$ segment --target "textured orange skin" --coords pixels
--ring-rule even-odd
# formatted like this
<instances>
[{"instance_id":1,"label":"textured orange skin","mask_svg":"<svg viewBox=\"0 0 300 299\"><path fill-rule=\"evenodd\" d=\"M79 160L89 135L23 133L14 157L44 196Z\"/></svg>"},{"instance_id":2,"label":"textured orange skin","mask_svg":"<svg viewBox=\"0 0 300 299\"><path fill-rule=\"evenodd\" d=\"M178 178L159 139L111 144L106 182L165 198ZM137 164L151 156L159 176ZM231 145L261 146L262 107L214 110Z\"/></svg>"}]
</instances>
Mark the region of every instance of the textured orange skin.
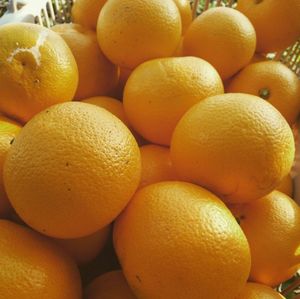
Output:
<instances>
[{"instance_id":1,"label":"textured orange skin","mask_svg":"<svg viewBox=\"0 0 300 299\"><path fill-rule=\"evenodd\" d=\"M252 263L251 267L250 280L272 286L273 287L290 278L299 269L300 263L300 208L293 200L286 195L278 191L274 191L266 196L249 204L237 205L230 207L235 217L239 219L240 225L244 232L248 240L250 246Z\"/></svg>"},{"instance_id":2,"label":"textured orange skin","mask_svg":"<svg viewBox=\"0 0 300 299\"><path fill-rule=\"evenodd\" d=\"M50 106L55 104L72 100L76 90L78 82L78 71L76 62L71 51L65 42L59 35L48 29L38 25L23 23L17 23L0 26L0 42L1 46L0 55L0 111L22 122L28 121L33 115ZM39 36L46 39L39 48L34 50L29 49L36 46ZM24 50L11 57L16 49L22 49ZM37 58L32 54L36 52Z\"/></svg>"},{"instance_id":3,"label":"textured orange skin","mask_svg":"<svg viewBox=\"0 0 300 299\"><path fill-rule=\"evenodd\" d=\"M144 187L144 186L163 181L170 181L178 179L172 165L169 148L164 147L150 144L140 147L142 168L142 172L141 176L140 187Z\"/></svg>"},{"instance_id":4,"label":"textured orange skin","mask_svg":"<svg viewBox=\"0 0 300 299\"><path fill-rule=\"evenodd\" d=\"M182 34L184 34L189 26L192 22L192 11L191 7L190 2L189 0L173 0L175 3L180 13L182 25Z\"/></svg>"},{"instance_id":5,"label":"textured orange skin","mask_svg":"<svg viewBox=\"0 0 300 299\"><path fill-rule=\"evenodd\" d=\"M105 109L110 112L121 120L124 124L128 125L128 121L126 116L122 102L116 99L109 97L101 96L97 96L99 97L94 97L82 100L82 102L87 103L89 103Z\"/></svg>"},{"instance_id":6,"label":"textured orange skin","mask_svg":"<svg viewBox=\"0 0 300 299\"><path fill-rule=\"evenodd\" d=\"M7 197L6 192L4 188L3 175L3 169L4 163L7 153L11 146L11 143L16 136L19 132L21 128L19 124L3 116L0 116L0 218L7 218L11 210L11 206Z\"/></svg>"},{"instance_id":7,"label":"textured orange skin","mask_svg":"<svg viewBox=\"0 0 300 299\"><path fill-rule=\"evenodd\" d=\"M288 175L284 177L280 184L277 186L276 190L281 192L292 198L293 196L293 182L292 178L290 174L288 174Z\"/></svg>"},{"instance_id":8,"label":"textured orange skin","mask_svg":"<svg viewBox=\"0 0 300 299\"><path fill-rule=\"evenodd\" d=\"M4 299L15 299L19 298L26 299L81 299L81 285L79 272L73 261L53 242L37 233L29 229L5 220L0 220L0 249L1 253L0 258L0 286L1 292L0 297Z\"/></svg>"},{"instance_id":9,"label":"textured orange skin","mask_svg":"<svg viewBox=\"0 0 300 299\"><path fill-rule=\"evenodd\" d=\"M250 254L247 241L237 222L221 200L208 191L198 186L182 182L162 182L144 187L137 192L125 210L116 220L114 230L114 245L126 279L137 297L141 299L164 299L168 298L177 299L213 298L218 299L234 299L243 287L249 275L250 263ZM214 286L218 281L218 287Z\"/></svg>"},{"instance_id":10,"label":"textured orange skin","mask_svg":"<svg viewBox=\"0 0 300 299\"><path fill-rule=\"evenodd\" d=\"M71 15L72 13L72 19L73 23L81 24L83 26L90 29L95 31L99 14L103 6L106 2L108 0L76 0L73 5L72 8Z\"/></svg>"},{"instance_id":11,"label":"textured orange skin","mask_svg":"<svg viewBox=\"0 0 300 299\"><path fill-rule=\"evenodd\" d=\"M196 183L207 188L218 195L226 202L248 202L259 198L274 190L281 181L289 172L294 159L295 148L293 134L287 122L274 107L260 98L245 94L225 94L208 98L193 106L181 119L174 132L171 147L171 158L178 175L184 180Z\"/></svg>"},{"instance_id":12,"label":"textured orange skin","mask_svg":"<svg viewBox=\"0 0 300 299\"><path fill-rule=\"evenodd\" d=\"M241 13L231 8L221 7L208 9L195 19L188 29L185 35L183 45L183 53L186 55L196 56L205 59L213 65L219 73L222 79L227 79L233 75L250 62L254 53L256 45L256 37L254 28L248 19Z\"/></svg>"},{"instance_id":13,"label":"textured orange skin","mask_svg":"<svg viewBox=\"0 0 300 299\"><path fill-rule=\"evenodd\" d=\"M270 0L264 0L257 4L256 4L254 0L239 0L238 3L237 9L246 15L250 20L256 30L257 38L257 47L255 51L265 53L282 50L295 42L300 36L300 2L297 0L286 0L282 1Z\"/></svg>"},{"instance_id":14,"label":"textured orange skin","mask_svg":"<svg viewBox=\"0 0 300 299\"><path fill-rule=\"evenodd\" d=\"M146 0L109 0L100 12L97 27L98 42L104 54L115 64L127 68L132 69L143 62L155 58L171 56L178 44L180 39L182 30L181 23L181 19L178 8L172 0Z\"/></svg>"},{"instance_id":15,"label":"textured orange skin","mask_svg":"<svg viewBox=\"0 0 300 299\"><path fill-rule=\"evenodd\" d=\"M263 89L269 89L270 95L266 100L279 110L291 126L295 122L300 111L300 81L296 74L286 66L280 62L272 61L266 61L248 65L232 79L226 90L229 92L246 93L260 96L260 91Z\"/></svg>"},{"instance_id":16,"label":"textured orange skin","mask_svg":"<svg viewBox=\"0 0 300 299\"><path fill-rule=\"evenodd\" d=\"M123 100L125 112L133 128L145 138L153 143L164 145L169 145L171 140L172 134L178 122L183 115L190 107L209 96L220 94L224 92L223 84L221 79L216 71L210 64L203 60L195 57L173 57L169 58L158 59L146 62L141 65L134 70L126 83Z\"/></svg>"},{"instance_id":17,"label":"textured orange skin","mask_svg":"<svg viewBox=\"0 0 300 299\"><path fill-rule=\"evenodd\" d=\"M106 244L109 236L110 230L110 226L107 226L91 235L85 237L74 239L53 239L57 243L73 258L78 265L84 265L90 262L97 257L97 256L102 250Z\"/></svg>"},{"instance_id":18,"label":"textured orange skin","mask_svg":"<svg viewBox=\"0 0 300 299\"><path fill-rule=\"evenodd\" d=\"M252 283L248 282L242 291L236 299L285 299L282 295L275 291L271 288L262 284Z\"/></svg>"},{"instance_id":19,"label":"textured orange skin","mask_svg":"<svg viewBox=\"0 0 300 299\"><path fill-rule=\"evenodd\" d=\"M86 288L85 293L84 299L136 299L136 298L129 287L122 272L123 271L113 271L104 274L100 276L91 282Z\"/></svg>"},{"instance_id":20,"label":"textured orange skin","mask_svg":"<svg viewBox=\"0 0 300 299\"><path fill-rule=\"evenodd\" d=\"M77 238L89 235L109 224L119 214L129 201L139 184L141 168L139 148L134 138L126 126L116 117L104 109L90 104L78 102L71 102L53 106L43 111L26 124L11 147L4 166L4 181L8 196L13 206L17 212L26 223L38 231L52 237L63 238Z\"/></svg>"},{"instance_id":21,"label":"textured orange skin","mask_svg":"<svg viewBox=\"0 0 300 299\"><path fill-rule=\"evenodd\" d=\"M106 95L112 91L117 86L118 80L118 68L109 61L104 55L99 47L97 40L96 33L85 28L77 24L60 24L53 27L52 30L61 35L70 48L75 58L78 67L79 77L78 85L74 99L77 100L83 99L88 97Z\"/></svg>"}]
</instances>

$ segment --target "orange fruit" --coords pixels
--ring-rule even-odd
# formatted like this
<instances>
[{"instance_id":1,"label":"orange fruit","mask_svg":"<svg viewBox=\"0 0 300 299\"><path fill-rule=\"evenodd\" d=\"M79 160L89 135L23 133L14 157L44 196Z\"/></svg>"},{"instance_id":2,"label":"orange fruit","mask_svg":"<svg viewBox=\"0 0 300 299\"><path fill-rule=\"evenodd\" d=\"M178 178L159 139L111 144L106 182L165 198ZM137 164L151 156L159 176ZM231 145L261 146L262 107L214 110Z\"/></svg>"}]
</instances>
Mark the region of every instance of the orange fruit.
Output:
<instances>
[{"instance_id":1,"label":"orange fruit","mask_svg":"<svg viewBox=\"0 0 300 299\"><path fill-rule=\"evenodd\" d=\"M85 299L100 299L98 298L105 299L134 299L136 298L129 287L122 272L123 271L113 271L104 274L98 277L91 282L88 286L85 291Z\"/></svg>"},{"instance_id":2,"label":"orange fruit","mask_svg":"<svg viewBox=\"0 0 300 299\"><path fill-rule=\"evenodd\" d=\"M92 30L96 30L96 27L99 14L103 6L106 2L108 0L76 0L73 5L72 8L71 12L72 18L73 23L81 24L83 26L87 28Z\"/></svg>"},{"instance_id":3,"label":"orange fruit","mask_svg":"<svg viewBox=\"0 0 300 299\"><path fill-rule=\"evenodd\" d=\"M109 0L102 9L99 16L97 27L98 42L105 55L115 64L123 67L131 69L145 61L155 58L171 56L175 50L180 40L182 29L179 11L173 0L150 0L146 1L142 0Z\"/></svg>"},{"instance_id":4,"label":"orange fruit","mask_svg":"<svg viewBox=\"0 0 300 299\"><path fill-rule=\"evenodd\" d=\"M257 46L256 48L257 52L267 53L282 50L295 42L300 36L300 2L297 0L287 0L283 1L269 0L239 0L236 8L247 16L255 28L257 36Z\"/></svg>"},{"instance_id":5,"label":"orange fruit","mask_svg":"<svg viewBox=\"0 0 300 299\"><path fill-rule=\"evenodd\" d=\"M287 195L292 198L293 196L293 180L290 174L286 175L288 176L285 176L277 187L276 190L281 192Z\"/></svg>"},{"instance_id":6,"label":"orange fruit","mask_svg":"<svg viewBox=\"0 0 300 299\"><path fill-rule=\"evenodd\" d=\"M300 264L300 208L293 200L286 195L278 191L273 191L272 193L248 204L236 205L230 208L239 222L246 236L250 246L252 263L251 266L250 280L272 286L275 286L290 278L299 268Z\"/></svg>"},{"instance_id":7,"label":"orange fruit","mask_svg":"<svg viewBox=\"0 0 300 299\"><path fill-rule=\"evenodd\" d=\"M236 299L284 299L284 297L280 294L271 288L262 284L260 284L248 282L242 291Z\"/></svg>"},{"instance_id":8,"label":"orange fruit","mask_svg":"<svg viewBox=\"0 0 300 299\"><path fill-rule=\"evenodd\" d=\"M274 107L278 109L291 126L295 122L300 111L300 81L296 74L286 66L280 62L274 61L266 61L248 65L232 79L227 89L228 92L239 92L251 94L261 97L271 103Z\"/></svg>"},{"instance_id":9,"label":"orange fruit","mask_svg":"<svg viewBox=\"0 0 300 299\"><path fill-rule=\"evenodd\" d=\"M82 102L92 104L105 109L110 112L121 120L124 124L128 125L128 121L126 116L122 102L116 99L110 97L102 96L97 96L99 97L94 97L82 100Z\"/></svg>"},{"instance_id":10,"label":"orange fruit","mask_svg":"<svg viewBox=\"0 0 300 299\"><path fill-rule=\"evenodd\" d=\"M73 239L53 239L57 243L73 258L78 265L84 265L94 260L104 247L108 239L110 230L110 226L106 226L93 234L81 238Z\"/></svg>"},{"instance_id":11,"label":"orange fruit","mask_svg":"<svg viewBox=\"0 0 300 299\"><path fill-rule=\"evenodd\" d=\"M1 298L10 299L15 299L19 298L26 299L81 299L81 285L79 272L74 263L61 249L48 239L29 229L5 220L0 220L0 249L1 253L0 258L0 280Z\"/></svg>"},{"instance_id":12,"label":"orange fruit","mask_svg":"<svg viewBox=\"0 0 300 299\"><path fill-rule=\"evenodd\" d=\"M70 48L74 56L77 63L79 75L79 80L78 85L74 99L78 100L89 97L96 96L106 95L116 87L118 82L118 71L117 66L113 65L104 55L99 47L97 40L96 33L78 24L60 24L52 27L52 30L59 34L66 42Z\"/></svg>"},{"instance_id":13,"label":"orange fruit","mask_svg":"<svg viewBox=\"0 0 300 299\"><path fill-rule=\"evenodd\" d=\"M175 3L179 11L181 17L182 29L182 34L184 34L189 26L192 22L192 12L191 5L189 0L173 0Z\"/></svg>"},{"instance_id":14,"label":"orange fruit","mask_svg":"<svg viewBox=\"0 0 300 299\"><path fill-rule=\"evenodd\" d=\"M214 66L219 73L223 80L230 77L248 64L254 54L256 43L256 37L254 28L248 19L241 13L231 8L222 7L218 7L207 10L195 19L188 29L185 35L183 45L183 51L185 55L197 56L206 60Z\"/></svg>"},{"instance_id":15,"label":"orange fruit","mask_svg":"<svg viewBox=\"0 0 300 299\"><path fill-rule=\"evenodd\" d=\"M177 173L182 179L196 183L207 188L218 195L226 202L245 202L257 199L267 194L276 188L284 177L288 174L293 163L295 148L293 134L288 124L278 111L270 104L255 96L244 94L225 94L208 98L193 106L181 119L174 132L171 147L171 157Z\"/></svg>"},{"instance_id":16,"label":"orange fruit","mask_svg":"<svg viewBox=\"0 0 300 299\"><path fill-rule=\"evenodd\" d=\"M125 210L116 220L114 230L114 245L125 276L130 286L138 298L173 299L192 299L196 298L233 299L242 289L249 275L250 261L250 255L247 241L237 222L221 200L208 191L198 186L182 182L162 182L147 186L137 191Z\"/></svg>"},{"instance_id":17,"label":"orange fruit","mask_svg":"<svg viewBox=\"0 0 300 299\"><path fill-rule=\"evenodd\" d=\"M111 96L121 100L123 99L123 94L125 85L129 77L133 70L125 68L120 68L118 85L117 86L115 90L114 89L110 95Z\"/></svg>"},{"instance_id":18,"label":"orange fruit","mask_svg":"<svg viewBox=\"0 0 300 299\"><path fill-rule=\"evenodd\" d=\"M169 148L151 144L140 147L142 168L140 187L143 187L157 182L166 181L176 180L175 172L172 165Z\"/></svg>"},{"instance_id":19,"label":"orange fruit","mask_svg":"<svg viewBox=\"0 0 300 299\"><path fill-rule=\"evenodd\" d=\"M38 25L25 23L14 23L1 26L0 31L0 42L1 46L0 55L0 79L1 83L0 94L0 111L23 122L27 121L38 112L54 104L72 100L77 88L78 80L78 71L75 59L71 51L65 42L59 35L48 29Z\"/></svg>"},{"instance_id":20,"label":"orange fruit","mask_svg":"<svg viewBox=\"0 0 300 299\"><path fill-rule=\"evenodd\" d=\"M10 144L14 142L14 139L21 129L20 125L13 121L3 116L0 116L0 218L7 218L11 210L11 206L7 197L6 192L4 187L3 176L3 169L4 163L7 153L12 145Z\"/></svg>"},{"instance_id":21,"label":"orange fruit","mask_svg":"<svg viewBox=\"0 0 300 299\"><path fill-rule=\"evenodd\" d=\"M4 183L9 198L18 215L30 226L42 233L57 238L77 238L89 235L109 224L122 210L126 206L139 184L141 167L139 148L134 138L127 127L116 117L104 109L90 104L74 102L55 105L43 111L26 124L14 142L7 156L4 167Z\"/></svg>"},{"instance_id":22,"label":"orange fruit","mask_svg":"<svg viewBox=\"0 0 300 299\"><path fill-rule=\"evenodd\" d=\"M165 145L169 145L171 140L172 134L178 122L185 112L192 106L203 99L209 96L220 94L224 92L222 81L215 69L208 63L200 58L192 57L172 57L148 61L137 67L132 73L126 83L123 100L125 112L133 128L146 139L154 143Z\"/></svg>"}]
</instances>

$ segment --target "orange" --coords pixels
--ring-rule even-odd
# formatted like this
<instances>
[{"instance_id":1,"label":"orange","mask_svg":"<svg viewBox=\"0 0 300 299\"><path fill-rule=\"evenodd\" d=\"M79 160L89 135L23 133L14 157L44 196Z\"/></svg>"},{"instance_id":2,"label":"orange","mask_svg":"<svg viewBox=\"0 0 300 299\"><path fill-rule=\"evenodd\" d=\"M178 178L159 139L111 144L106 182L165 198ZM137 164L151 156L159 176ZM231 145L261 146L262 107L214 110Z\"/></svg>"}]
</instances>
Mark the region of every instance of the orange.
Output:
<instances>
[{"instance_id":1,"label":"orange","mask_svg":"<svg viewBox=\"0 0 300 299\"><path fill-rule=\"evenodd\" d=\"M177 178L171 162L170 152L169 148L151 144L140 147L142 167L142 172L141 176L140 187L143 187L157 182L174 180Z\"/></svg>"},{"instance_id":2,"label":"orange","mask_svg":"<svg viewBox=\"0 0 300 299\"><path fill-rule=\"evenodd\" d=\"M272 0L239 0L238 2L237 9L246 15L250 19L256 31L257 37L257 52L267 53L282 50L296 41L300 36L300 2L297 0L286 0L282 1Z\"/></svg>"},{"instance_id":3,"label":"orange","mask_svg":"<svg viewBox=\"0 0 300 299\"><path fill-rule=\"evenodd\" d=\"M125 68L120 68L118 85L117 86L111 93L110 96L114 97L121 100L123 99L123 94L125 85L129 77L133 70Z\"/></svg>"},{"instance_id":4,"label":"orange","mask_svg":"<svg viewBox=\"0 0 300 299\"><path fill-rule=\"evenodd\" d=\"M280 294L269 287L264 285L255 283L249 283L251 282L247 283L242 291L236 299L284 299L284 297Z\"/></svg>"},{"instance_id":5,"label":"orange","mask_svg":"<svg viewBox=\"0 0 300 299\"><path fill-rule=\"evenodd\" d=\"M97 96L99 97L94 97L82 100L82 102L87 103L89 103L105 109L113 114L120 119L123 123L127 125L128 123L127 117L126 117L124 109L122 102L116 99L109 97L101 96Z\"/></svg>"},{"instance_id":6,"label":"orange","mask_svg":"<svg viewBox=\"0 0 300 299\"><path fill-rule=\"evenodd\" d=\"M14 141L14 139L21 129L19 124L11 120L10 120L3 116L0 116L0 218L6 218L11 210L11 206L7 197L6 192L4 188L3 175L3 167L6 156L11 146Z\"/></svg>"},{"instance_id":7,"label":"orange","mask_svg":"<svg viewBox=\"0 0 300 299\"><path fill-rule=\"evenodd\" d=\"M288 174L288 175L284 177L280 184L277 186L276 190L286 194L287 195L292 198L293 196L293 182L292 178L290 174Z\"/></svg>"},{"instance_id":8,"label":"orange","mask_svg":"<svg viewBox=\"0 0 300 299\"><path fill-rule=\"evenodd\" d=\"M182 179L196 183L207 188L218 195L226 202L246 202L257 199L267 194L276 188L284 177L288 174L293 163L295 148L293 134L288 124L278 111L270 104L255 96L244 94L225 94L208 98L193 106L181 119L174 132L171 147L171 157L177 173Z\"/></svg>"},{"instance_id":9,"label":"orange","mask_svg":"<svg viewBox=\"0 0 300 299\"><path fill-rule=\"evenodd\" d=\"M115 64L127 68L132 69L144 61L155 58L171 56L175 50L180 40L182 30L180 13L173 0L145 0L109 0L102 9L99 16L97 27L98 42L105 55Z\"/></svg>"},{"instance_id":10,"label":"orange","mask_svg":"<svg viewBox=\"0 0 300 299\"><path fill-rule=\"evenodd\" d=\"M274 107L278 109L291 126L295 122L300 111L300 81L296 74L286 66L280 62L274 61L266 61L248 65L232 79L227 89L228 92L239 92L251 94L259 96L272 104Z\"/></svg>"},{"instance_id":11,"label":"orange","mask_svg":"<svg viewBox=\"0 0 300 299\"><path fill-rule=\"evenodd\" d=\"M196 18L190 26L185 35L183 45L183 51L185 55L197 56L206 60L214 66L219 73L222 79L227 79L244 67L250 62L254 53L256 44L256 37L254 28L248 19L241 13L231 8L221 7L209 9Z\"/></svg>"},{"instance_id":12,"label":"orange","mask_svg":"<svg viewBox=\"0 0 300 299\"><path fill-rule=\"evenodd\" d=\"M272 286L275 286L290 278L299 268L300 264L300 208L293 200L286 195L278 191L275 191L270 194L249 204L238 205L231 207L232 212L238 220L246 236L250 246L252 263L251 266L250 280Z\"/></svg>"},{"instance_id":13,"label":"orange","mask_svg":"<svg viewBox=\"0 0 300 299\"><path fill-rule=\"evenodd\" d=\"M103 6L106 2L108 0L76 0L73 5L72 8L71 14L73 23L81 24L83 26L87 28L92 30L96 30L96 27L99 14Z\"/></svg>"},{"instance_id":14,"label":"orange","mask_svg":"<svg viewBox=\"0 0 300 299\"><path fill-rule=\"evenodd\" d=\"M54 239L56 243L58 243L75 261L79 265L84 265L90 262L95 259L105 246L108 239L110 230L110 226L107 226L93 234L81 238L73 239Z\"/></svg>"},{"instance_id":15,"label":"orange","mask_svg":"<svg viewBox=\"0 0 300 299\"><path fill-rule=\"evenodd\" d=\"M1 298L10 299L15 299L19 298L26 299L81 299L81 285L79 272L74 263L61 249L48 239L29 229L5 220L0 220L0 249L1 253L0 258L0 280Z\"/></svg>"},{"instance_id":16,"label":"orange","mask_svg":"<svg viewBox=\"0 0 300 299\"><path fill-rule=\"evenodd\" d=\"M134 299L136 298L129 287L123 275L122 271L113 271L104 274L98 277L91 282L87 287L85 291L85 295L84 299L124 299Z\"/></svg>"},{"instance_id":17,"label":"orange","mask_svg":"<svg viewBox=\"0 0 300 299\"><path fill-rule=\"evenodd\" d=\"M72 100L76 91L78 82L78 71L75 59L70 49L64 41L59 35L48 29L38 25L23 23L15 23L1 26L0 31L0 42L1 46L0 55L0 111L23 122L27 121L38 112L54 104Z\"/></svg>"},{"instance_id":18,"label":"orange","mask_svg":"<svg viewBox=\"0 0 300 299\"><path fill-rule=\"evenodd\" d=\"M191 5L189 0L173 0L175 3L180 13L182 26L182 34L184 34L189 26L192 22L192 12Z\"/></svg>"},{"instance_id":19,"label":"orange","mask_svg":"<svg viewBox=\"0 0 300 299\"><path fill-rule=\"evenodd\" d=\"M173 57L148 61L139 66L133 71L128 80L125 87L123 102L126 114L133 128L145 138L153 143L157 143L163 145L169 145L171 140L172 134L178 122L183 115L190 107L209 96L220 94L224 92L222 81L215 69L208 63L200 58L192 57Z\"/></svg>"},{"instance_id":20,"label":"orange","mask_svg":"<svg viewBox=\"0 0 300 299\"><path fill-rule=\"evenodd\" d=\"M242 289L249 275L250 261L250 255L247 241L237 222L221 200L208 191L198 186L182 182L161 182L144 187L137 192L125 210L116 220L114 230L114 245L125 276L137 298L174 299L193 299L197 298L234 299Z\"/></svg>"},{"instance_id":21,"label":"orange","mask_svg":"<svg viewBox=\"0 0 300 299\"><path fill-rule=\"evenodd\" d=\"M141 168L140 153L137 143L127 127L116 117L104 109L90 104L74 102L55 105L43 111L26 124L14 142L7 156L4 167L4 183L9 198L18 215L30 226L42 233L57 238L77 238L89 235L109 224L122 210L126 206L139 184Z\"/></svg>"},{"instance_id":22,"label":"orange","mask_svg":"<svg viewBox=\"0 0 300 299\"><path fill-rule=\"evenodd\" d=\"M110 62L104 55L99 47L97 40L96 33L85 28L77 24L60 24L52 27L52 30L58 33L66 42L70 48L74 56L77 63L79 75L79 82L74 99L79 100L88 97L106 95L116 87L118 82L118 68Z\"/></svg>"}]
</instances>

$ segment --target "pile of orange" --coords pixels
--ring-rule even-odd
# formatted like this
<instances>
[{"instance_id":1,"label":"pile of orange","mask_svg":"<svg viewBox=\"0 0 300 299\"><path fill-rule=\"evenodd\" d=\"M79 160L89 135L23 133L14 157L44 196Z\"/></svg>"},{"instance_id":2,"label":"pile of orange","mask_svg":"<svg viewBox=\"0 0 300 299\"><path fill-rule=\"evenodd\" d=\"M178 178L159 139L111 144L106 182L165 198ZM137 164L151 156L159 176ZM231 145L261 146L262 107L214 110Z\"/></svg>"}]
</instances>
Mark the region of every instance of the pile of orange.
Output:
<instances>
[{"instance_id":1,"label":"pile of orange","mask_svg":"<svg viewBox=\"0 0 300 299\"><path fill-rule=\"evenodd\" d=\"M296 74L281 62L269 61L266 54L281 51L295 42L300 36L300 5L298 0L238 0L236 9L225 7L211 8L194 18L189 0L76 0L72 9L72 24L61 24L48 29L38 25L19 23L0 26L0 298L7 299L207 299L284 299L276 288L295 275L300 268L300 207L293 197L294 189L291 171L295 158L295 139L293 131L300 112L300 81Z\"/></svg>"}]
</instances>

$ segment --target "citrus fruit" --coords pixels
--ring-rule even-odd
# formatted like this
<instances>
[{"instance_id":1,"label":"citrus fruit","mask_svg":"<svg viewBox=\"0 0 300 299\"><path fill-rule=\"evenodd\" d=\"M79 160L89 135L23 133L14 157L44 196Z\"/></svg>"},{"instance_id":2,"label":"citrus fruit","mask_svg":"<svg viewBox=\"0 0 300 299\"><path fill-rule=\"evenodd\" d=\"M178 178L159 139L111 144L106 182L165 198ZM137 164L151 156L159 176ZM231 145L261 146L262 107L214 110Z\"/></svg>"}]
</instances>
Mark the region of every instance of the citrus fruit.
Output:
<instances>
[{"instance_id":1,"label":"citrus fruit","mask_svg":"<svg viewBox=\"0 0 300 299\"><path fill-rule=\"evenodd\" d=\"M276 61L266 61L248 65L232 79L227 89L228 92L241 92L255 95L260 97L271 103L274 107L278 109L291 126L295 122L300 110L300 81L296 74L286 66L280 62Z\"/></svg>"},{"instance_id":2,"label":"citrus fruit","mask_svg":"<svg viewBox=\"0 0 300 299\"><path fill-rule=\"evenodd\" d=\"M106 95L116 87L118 82L118 68L110 62L104 55L99 47L97 40L96 33L87 29L81 25L75 24L60 24L52 27L52 30L61 35L61 36L66 42L70 48L74 56L77 63L79 75L79 80L78 85L74 99L79 100L88 97Z\"/></svg>"},{"instance_id":3,"label":"citrus fruit","mask_svg":"<svg viewBox=\"0 0 300 299\"><path fill-rule=\"evenodd\" d=\"M196 56L205 59L214 66L219 73L222 79L227 79L233 75L250 62L254 53L256 44L256 37L254 28L248 19L241 13L231 8L221 7L209 9L195 19L186 32L183 43L183 53L186 55Z\"/></svg>"},{"instance_id":4,"label":"citrus fruit","mask_svg":"<svg viewBox=\"0 0 300 299\"><path fill-rule=\"evenodd\" d=\"M133 136L124 124L116 117L104 109L93 105L79 102L71 102L55 105L40 113L25 125L13 144L7 156L4 167L4 183L9 198L16 211L27 224L43 234L58 238L79 238L93 233L112 222L126 205L139 185L141 166L139 149Z\"/></svg>"},{"instance_id":5,"label":"citrus fruit","mask_svg":"<svg viewBox=\"0 0 300 299\"><path fill-rule=\"evenodd\" d=\"M175 3L180 13L182 26L182 34L184 34L189 26L192 22L192 12L191 5L189 0L173 0Z\"/></svg>"},{"instance_id":6,"label":"citrus fruit","mask_svg":"<svg viewBox=\"0 0 300 299\"><path fill-rule=\"evenodd\" d=\"M110 226L106 226L100 230L90 235L81 238L73 239L54 239L56 243L58 243L75 261L79 265L84 265L94 260L104 247L108 239L110 230Z\"/></svg>"},{"instance_id":7,"label":"citrus fruit","mask_svg":"<svg viewBox=\"0 0 300 299\"><path fill-rule=\"evenodd\" d=\"M272 52L282 50L295 42L300 36L300 2L297 0L287 0L283 1L269 0L239 0L238 2L237 9L246 15L250 20L256 30L257 38L257 44L256 51L264 53Z\"/></svg>"},{"instance_id":8,"label":"citrus fruit","mask_svg":"<svg viewBox=\"0 0 300 299\"><path fill-rule=\"evenodd\" d=\"M26 299L81 299L81 285L79 272L74 263L60 248L48 239L29 229L5 220L0 220L0 249L1 253L0 258L0 280L1 298L10 299L15 299L19 298Z\"/></svg>"},{"instance_id":9,"label":"citrus fruit","mask_svg":"<svg viewBox=\"0 0 300 299\"><path fill-rule=\"evenodd\" d=\"M130 286L138 298L173 299L218 298L234 299L241 290L248 278L250 265L250 255L247 241L238 224L223 202L207 190L192 184L181 182L162 182L147 186L138 190L123 213L116 219L114 230L114 245L125 276Z\"/></svg>"},{"instance_id":10,"label":"citrus fruit","mask_svg":"<svg viewBox=\"0 0 300 299\"><path fill-rule=\"evenodd\" d=\"M87 28L92 30L96 30L96 27L99 14L103 6L106 2L108 0L76 0L73 5L72 8L71 12L72 18L73 23L81 24L83 26Z\"/></svg>"},{"instance_id":11,"label":"citrus fruit","mask_svg":"<svg viewBox=\"0 0 300 299\"><path fill-rule=\"evenodd\" d=\"M142 172L141 176L140 187L143 187L157 182L166 181L176 180L175 172L172 165L169 148L151 144L148 145L140 146L142 168Z\"/></svg>"},{"instance_id":12,"label":"citrus fruit","mask_svg":"<svg viewBox=\"0 0 300 299\"><path fill-rule=\"evenodd\" d=\"M98 277L91 282L87 287L85 291L85 299L100 299L98 298L105 299L134 299L136 298L129 287L123 275L122 271L113 271L104 274Z\"/></svg>"},{"instance_id":13,"label":"citrus fruit","mask_svg":"<svg viewBox=\"0 0 300 299\"><path fill-rule=\"evenodd\" d=\"M220 94L224 92L222 81L215 69L208 63L200 58L192 57L171 57L147 61L136 68L132 73L126 83L123 100L125 112L133 128L146 139L154 143L165 145L169 145L171 137L176 125L185 112L196 103L209 96Z\"/></svg>"},{"instance_id":14,"label":"citrus fruit","mask_svg":"<svg viewBox=\"0 0 300 299\"><path fill-rule=\"evenodd\" d=\"M262 284L248 282L245 286L242 291L236 299L284 299L284 297L280 294L271 288Z\"/></svg>"},{"instance_id":15,"label":"citrus fruit","mask_svg":"<svg viewBox=\"0 0 300 299\"><path fill-rule=\"evenodd\" d=\"M220 95L208 98L193 106L182 118L174 131L171 147L171 157L177 173L182 179L199 184L217 194L226 202L245 202L257 199L274 190L281 181L289 172L293 162L295 149L293 134L287 122L273 106L258 97L251 95L237 93Z\"/></svg>"},{"instance_id":16,"label":"citrus fruit","mask_svg":"<svg viewBox=\"0 0 300 299\"><path fill-rule=\"evenodd\" d=\"M272 193L248 204L235 205L230 209L238 220L246 236L250 246L251 256L251 267L250 280L272 286L275 286L290 278L299 268L300 264L300 208L293 200L286 195L278 191L273 191Z\"/></svg>"},{"instance_id":17,"label":"citrus fruit","mask_svg":"<svg viewBox=\"0 0 300 299\"><path fill-rule=\"evenodd\" d=\"M115 64L123 67L132 69L144 61L155 58L171 56L175 50L180 40L182 28L181 27L181 19L178 8L172 0L150 0L146 1L142 0L109 0L102 9L99 16L97 27L98 42L105 55Z\"/></svg>"},{"instance_id":18,"label":"citrus fruit","mask_svg":"<svg viewBox=\"0 0 300 299\"><path fill-rule=\"evenodd\" d=\"M78 80L78 71L75 59L70 49L61 37L53 31L38 25L25 23L15 23L4 25L0 27L0 79L1 83L0 94L0 111L23 122L27 121L36 113L54 104L72 100L77 88Z\"/></svg>"},{"instance_id":19,"label":"citrus fruit","mask_svg":"<svg viewBox=\"0 0 300 299\"><path fill-rule=\"evenodd\" d=\"M126 117L124 109L122 102L116 99L109 97L103 96L100 96L96 97L89 98L82 100L82 102L87 103L89 103L105 109L113 114L120 119L123 123L127 125L128 123L127 117Z\"/></svg>"},{"instance_id":20,"label":"citrus fruit","mask_svg":"<svg viewBox=\"0 0 300 299\"><path fill-rule=\"evenodd\" d=\"M3 116L0 116L0 218L6 218L11 210L11 206L7 197L6 192L4 188L3 175L3 167L4 163L7 153L11 146L11 143L13 143L14 139L21 129L20 125L13 121Z\"/></svg>"},{"instance_id":21,"label":"citrus fruit","mask_svg":"<svg viewBox=\"0 0 300 299\"><path fill-rule=\"evenodd\" d=\"M287 195L292 198L293 196L293 180L290 174L286 175L288 176L285 176L277 187L276 190L286 194Z\"/></svg>"}]
</instances>

